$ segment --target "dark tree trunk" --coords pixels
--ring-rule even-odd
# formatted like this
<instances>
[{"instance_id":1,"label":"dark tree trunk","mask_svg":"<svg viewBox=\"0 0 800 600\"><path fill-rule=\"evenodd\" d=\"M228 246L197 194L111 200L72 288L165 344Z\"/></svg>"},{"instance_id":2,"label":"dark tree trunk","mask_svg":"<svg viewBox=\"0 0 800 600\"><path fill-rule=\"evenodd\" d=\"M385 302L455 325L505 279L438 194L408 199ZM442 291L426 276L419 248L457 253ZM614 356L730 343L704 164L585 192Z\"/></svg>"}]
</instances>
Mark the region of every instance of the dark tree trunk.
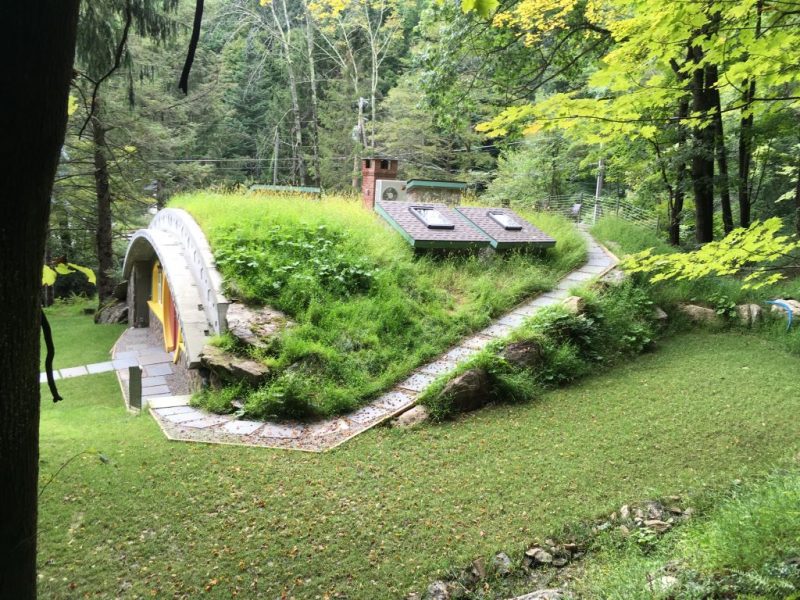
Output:
<instances>
[{"instance_id":1,"label":"dark tree trunk","mask_svg":"<svg viewBox=\"0 0 800 600\"><path fill-rule=\"evenodd\" d=\"M714 143L716 160L719 171L718 181L724 231L726 235L732 231L734 227L731 202L729 176L722 115L720 93L716 86L718 79L718 70L716 65L706 66L706 86L710 93L713 106Z\"/></svg>"},{"instance_id":2,"label":"dark tree trunk","mask_svg":"<svg viewBox=\"0 0 800 600\"><path fill-rule=\"evenodd\" d=\"M740 212L740 225L747 228L751 222L750 174L752 162L753 120L752 114L748 112L740 121L739 147L738 154L738 200ZM755 93L755 82L752 81L743 95L743 104L748 108Z\"/></svg>"},{"instance_id":3,"label":"dark tree trunk","mask_svg":"<svg viewBox=\"0 0 800 600\"><path fill-rule=\"evenodd\" d=\"M98 262L97 285L98 299L100 306L113 295L114 284L111 274L113 267L112 224L111 198L108 165L108 153L105 137L106 129L96 114L91 119L91 125L94 148L94 173L96 197L96 214L97 222L95 234L95 242Z\"/></svg>"},{"instance_id":4,"label":"dark tree trunk","mask_svg":"<svg viewBox=\"0 0 800 600\"><path fill-rule=\"evenodd\" d=\"M0 335L0 475L0 599L31 600L36 597L36 546L39 406L39 343L41 278L52 185L65 132L68 90L72 71L79 0L27 0L3 2L0 6L0 55L5 59L0 75L0 184L3 201L3 217L0 221L0 306L4 312Z\"/></svg>"},{"instance_id":5,"label":"dark tree trunk","mask_svg":"<svg viewBox=\"0 0 800 600\"><path fill-rule=\"evenodd\" d=\"M714 161L713 151L714 143L714 128L709 126L703 127L698 123L692 129L692 144L691 175L696 214L696 239L698 243L706 243L713 240L713 219L714 215L713 196ZM698 68L693 71L691 83L692 95L692 113L708 114L712 106L710 95L705 84L705 73L703 68ZM697 48L694 54L695 63L699 63L702 58L701 50Z\"/></svg>"},{"instance_id":6,"label":"dark tree trunk","mask_svg":"<svg viewBox=\"0 0 800 600\"><path fill-rule=\"evenodd\" d=\"M751 105L756 92L756 84L754 80L745 83L745 89L743 96L742 116L740 122L740 127L738 157L738 200L740 211L740 226L749 227L751 220L751 210L752 200L750 192L750 175L752 162L753 128L754 120L751 111ZM759 38L761 34L763 0L759 0L756 5L756 14L755 37Z\"/></svg>"}]
</instances>

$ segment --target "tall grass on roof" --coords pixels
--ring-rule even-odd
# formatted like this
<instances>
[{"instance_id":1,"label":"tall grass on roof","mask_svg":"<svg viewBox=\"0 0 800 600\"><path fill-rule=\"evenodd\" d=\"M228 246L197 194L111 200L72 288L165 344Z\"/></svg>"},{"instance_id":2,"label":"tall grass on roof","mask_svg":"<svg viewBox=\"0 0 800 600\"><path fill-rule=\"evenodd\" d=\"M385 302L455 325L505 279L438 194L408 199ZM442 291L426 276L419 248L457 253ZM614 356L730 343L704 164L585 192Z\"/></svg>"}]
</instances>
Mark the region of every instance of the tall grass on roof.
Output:
<instances>
[{"instance_id":1,"label":"tall grass on roof","mask_svg":"<svg viewBox=\"0 0 800 600\"><path fill-rule=\"evenodd\" d=\"M541 255L517 252L442 256L416 255L411 247L378 216L363 209L359 201L328 197L318 202L287 196L251 196L202 193L176 198L171 205L186 209L195 217L208 236L229 294L251 305L268 305L287 313L297 325L289 329L266 351L255 356L273 368L274 376L265 387L245 393L245 412L254 417L320 417L352 411L409 374L414 368L448 349L457 340L480 328L528 296L551 288L558 278L583 261L586 244L567 221L553 215L531 214L525 216L559 241L555 249ZM220 406L208 398L208 405Z\"/></svg>"}]
</instances>

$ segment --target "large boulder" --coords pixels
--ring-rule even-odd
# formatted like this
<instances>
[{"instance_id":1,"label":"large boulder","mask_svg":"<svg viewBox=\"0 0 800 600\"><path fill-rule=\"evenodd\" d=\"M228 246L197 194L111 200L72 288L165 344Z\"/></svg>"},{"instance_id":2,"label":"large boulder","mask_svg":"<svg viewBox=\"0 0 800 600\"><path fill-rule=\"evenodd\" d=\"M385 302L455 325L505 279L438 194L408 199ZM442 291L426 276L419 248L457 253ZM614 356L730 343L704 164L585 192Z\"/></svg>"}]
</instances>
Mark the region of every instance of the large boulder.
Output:
<instances>
[{"instance_id":1,"label":"large boulder","mask_svg":"<svg viewBox=\"0 0 800 600\"><path fill-rule=\"evenodd\" d=\"M702 324L710 324L719 322L719 315L717 315L716 311L710 308L689 304L683 304L678 306L678 310L686 316L691 322Z\"/></svg>"},{"instance_id":2,"label":"large boulder","mask_svg":"<svg viewBox=\"0 0 800 600\"><path fill-rule=\"evenodd\" d=\"M487 404L489 400L489 394L490 384L488 372L482 368L474 368L466 371L448 382L440 394L450 399L454 412L465 412L475 410Z\"/></svg>"},{"instance_id":3,"label":"large boulder","mask_svg":"<svg viewBox=\"0 0 800 600\"><path fill-rule=\"evenodd\" d=\"M513 342L508 344L501 353L501 357L509 363L515 366L528 369L533 368L541 363L543 356L543 350L540 344L534 340L523 340L525 341Z\"/></svg>"},{"instance_id":4,"label":"large boulder","mask_svg":"<svg viewBox=\"0 0 800 600\"><path fill-rule=\"evenodd\" d=\"M270 340L278 335L285 328L292 324L283 313L268 307L252 308L240 303L235 302L230 304L227 310L226 317L229 333L245 344L260 348L266 348Z\"/></svg>"},{"instance_id":5,"label":"large boulder","mask_svg":"<svg viewBox=\"0 0 800 600\"><path fill-rule=\"evenodd\" d=\"M100 307L95 314L94 319L95 323L100 324L123 324L128 322L128 306L126 302L120 301L113 299Z\"/></svg>"},{"instance_id":6,"label":"large boulder","mask_svg":"<svg viewBox=\"0 0 800 600\"><path fill-rule=\"evenodd\" d=\"M251 386L257 386L264 382L269 376L270 372L268 367L261 363L247 358L239 357L220 348L214 346L206 345L200 355L201 365L211 372L211 384L217 386L227 383L244 383Z\"/></svg>"},{"instance_id":7,"label":"large boulder","mask_svg":"<svg viewBox=\"0 0 800 600\"><path fill-rule=\"evenodd\" d=\"M779 302L789 307L792 313L793 320L800 319L800 302L793 299L777 299L773 302ZM788 316L788 313L785 307L777 304L772 304L770 312Z\"/></svg>"},{"instance_id":8,"label":"large boulder","mask_svg":"<svg viewBox=\"0 0 800 600\"><path fill-rule=\"evenodd\" d=\"M396 427L405 428L409 428L420 424L426 421L429 415L428 409L422 405L417 405L401 414L393 420L392 424Z\"/></svg>"},{"instance_id":9,"label":"large boulder","mask_svg":"<svg viewBox=\"0 0 800 600\"><path fill-rule=\"evenodd\" d=\"M576 296L569 296L562 301L564 308L569 312L575 314L582 314L585 310L586 302L582 297Z\"/></svg>"},{"instance_id":10,"label":"large boulder","mask_svg":"<svg viewBox=\"0 0 800 600\"><path fill-rule=\"evenodd\" d=\"M749 326L758 322L762 317L762 308L757 304L744 304L736 306L736 310L740 321L744 324Z\"/></svg>"}]
</instances>

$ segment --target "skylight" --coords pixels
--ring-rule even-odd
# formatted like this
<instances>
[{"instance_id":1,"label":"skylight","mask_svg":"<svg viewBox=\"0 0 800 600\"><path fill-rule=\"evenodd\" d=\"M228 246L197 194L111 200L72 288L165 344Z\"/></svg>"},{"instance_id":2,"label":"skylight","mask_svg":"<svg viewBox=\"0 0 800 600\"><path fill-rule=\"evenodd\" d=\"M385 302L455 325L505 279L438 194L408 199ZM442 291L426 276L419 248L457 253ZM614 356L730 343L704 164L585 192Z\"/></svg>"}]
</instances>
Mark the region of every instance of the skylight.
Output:
<instances>
[{"instance_id":1,"label":"skylight","mask_svg":"<svg viewBox=\"0 0 800 600\"><path fill-rule=\"evenodd\" d=\"M449 221L440 211L433 207L417 206L409 207L409 211L421 221L430 229L454 229L454 224Z\"/></svg>"},{"instance_id":2,"label":"skylight","mask_svg":"<svg viewBox=\"0 0 800 600\"><path fill-rule=\"evenodd\" d=\"M510 216L503 212L495 211L488 211L487 215L491 218L506 230L513 231L517 231L522 230L522 225L515 220Z\"/></svg>"}]
</instances>

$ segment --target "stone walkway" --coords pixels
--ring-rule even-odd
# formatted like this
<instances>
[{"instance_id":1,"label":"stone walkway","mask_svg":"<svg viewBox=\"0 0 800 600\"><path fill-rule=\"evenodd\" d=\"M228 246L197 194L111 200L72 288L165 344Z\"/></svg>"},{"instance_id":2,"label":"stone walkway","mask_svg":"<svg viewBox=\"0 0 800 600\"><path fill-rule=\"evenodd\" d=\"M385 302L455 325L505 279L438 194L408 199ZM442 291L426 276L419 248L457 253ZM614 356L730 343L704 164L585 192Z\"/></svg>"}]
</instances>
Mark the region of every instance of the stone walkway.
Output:
<instances>
[{"instance_id":1,"label":"stone walkway","mask_svg":"<svg viewBox=\"0 0 800 600\"><path fill-rule=\"evenodd\" d=\"M567 296L570 288L588 280L605 275L617 265L617 259L594 240L585 230L581 229L588 246L588 259L586 263L563 278L554 289L520 305L478 333L466 339L436 360L417 369L413 374L390 390L360 409L347 415L314 423L268 422L240 420L228 415L217 415L189 406L190 397L185 389L181 390L165 381L166 393L160 383L149 388L152 393L146 396L148 408L169 440L242 445L320 452L336 447L353 437L407 410L413 406L421 392L438 377L451 371L461 362L472 356L492 341L504 337L543 307L559 302ZM149 330L128 329L115 347L124 348L137 353L138 359L154 360L160 356L151 352L151 347L131 348L137 343L130 337ZM156 360L144 366L144 378L157 377L151 365L164 365ZM115 360L120 360L120 354L115 354ZM126 368L117 373L128 373ZM122 379L123 389L128 387Z\"/></svg>"}]
</instances>

